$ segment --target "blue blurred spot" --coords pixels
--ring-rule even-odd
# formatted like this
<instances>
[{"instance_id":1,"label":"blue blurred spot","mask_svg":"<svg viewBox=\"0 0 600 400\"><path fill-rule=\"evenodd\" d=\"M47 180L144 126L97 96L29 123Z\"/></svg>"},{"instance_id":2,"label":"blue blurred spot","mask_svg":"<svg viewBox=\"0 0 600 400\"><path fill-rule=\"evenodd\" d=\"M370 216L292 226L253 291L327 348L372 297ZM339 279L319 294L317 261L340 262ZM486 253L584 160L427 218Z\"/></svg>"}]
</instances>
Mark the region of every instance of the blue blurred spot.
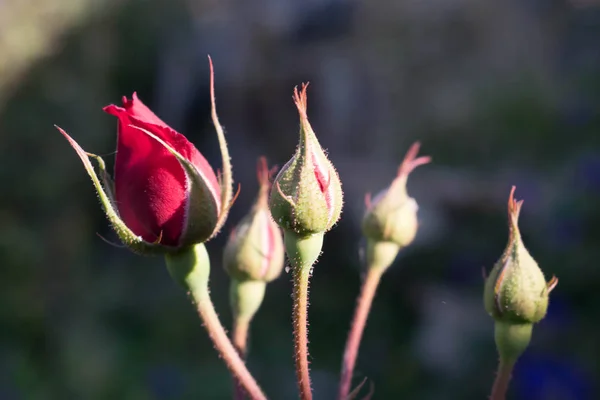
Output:
<instances>
[{"instance_id":1,"label":"blue blurred spot","mask_svg":"<svg viewBox=\"0 0 600 400\"><path fill-rule=\"evenodd\" d=\"M566 329L571 329L574 325L572 309L571 305L565 300L560 290L556 290L551 293L548 310L546 315L538 325L542 329L554 332L559 335Z\"/></svg>"},{"instance_id":2,"label":"blue blurred spot","mask_svg":"<svg viewBox=\"0 0 600 400\"><path fill-rule=\"evenodd\" d=\"M156 399L167 399L180 398L185 391L185 379L181 370L177 367L170 365L160 364L150 367L147 376L148 386Z\"/></svg>"},{"instance_id":3,"label":"blue blurred spot","mask_svg":"<svg viewBox=\"0 0 600 400\"><path fill-rule=\"evenodd\" d=\"M579 244L583 238L584 230L584 225L583 218L576 216L564 216L566 217L557 216L552 222L549 234L544 237L550 240L552 248L556 248L569 249Z\"/></svg>"},{"instance_id":4,"label":"blue blurred spot","mask_svg":"<svg viewBox=\"0 0 600 400\"><path fill-rule=\"evenodd\" d=\"M570 360L527 352L518 360L514 373L513 390L516 395L515 399L540 400L592 400L591 391L592 383L586 373L575 363Z\"/></svg>"},{"instance_id":5,"label":"blue blurred spot","mask_svg":"<svg viewBox=\"0 0 600 400\"><path fill-rule=\"evenodd\" d=\"M588 124L593 121L596 114L596 105L591 102L581 99L577 99L578 103L564 105L561 113L563 121L569 128L586 126Z\"/></svg>"},{"instance_id":6,"label":"blue blurred spot","mask_svg":"<svg viewBox=\"0 0 600 400\"><path fill-rule=\"evenodd\" d=\"M16 400L23 399L23 396L19 396L17 393L16 389L14 389L10 387L0 387L0 399L5 400Z\"/></svg>"},{"instance_id":7,"label":"blue blurred spot","mask_svg":"<svg viewBox=\"0 0 600 400\"><path fill-rule=\"evenodd\" d=\"M484 265L483 258L481 258L465 252L454 253L447 265L445 281L447 282L460 283L482 282L482 274L481 270ZM487 272L491 271L492 266L484 266Z\"/></svg>"},{"instance_id":8,"label":"blue blurred spot","mask_svg":"<svg viewBox=\"0 0 600 400\"><path fill-rule=\"evenodd\" d=\"M576 182L577 182L581 185L583 189L596 191L600 191L600 154L586 154L581 157L577 164L575 175Z\"/></svg>"}]
</instances>

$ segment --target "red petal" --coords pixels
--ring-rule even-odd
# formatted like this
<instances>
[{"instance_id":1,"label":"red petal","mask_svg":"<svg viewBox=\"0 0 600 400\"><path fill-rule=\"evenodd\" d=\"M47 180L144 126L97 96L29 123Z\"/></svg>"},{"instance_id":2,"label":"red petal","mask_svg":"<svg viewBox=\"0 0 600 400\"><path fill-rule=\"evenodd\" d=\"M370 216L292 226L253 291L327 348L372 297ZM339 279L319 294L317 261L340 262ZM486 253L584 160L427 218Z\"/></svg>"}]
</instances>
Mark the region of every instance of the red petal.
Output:
<instances>
[{"instance_id":1,"label":"red petal","mask_svg":"<svg viewBox=\"0 0 600 400\"><path fill-rule=\"evenodd\" d=\"M165 245L176 246L183 232L187 194L186 185L186 177L183 169L175 157L158 142L137 129L130 127L131 119L126 109L109 104L103 111L119 117L117 148L114 174L116 206L123 221L133 232L149 242L153 242L162 234L161 243Z\"/></svg>"},{"instance_id":2,"label":"red petal","mask_svg":"<svg viewBox=\"0 0 600 400\"><path fill-rule=\"evenodd\" d=\"M137 97L137 93L135 91L132 95L132 99L128 100L126 96L123 96L122 100L123 106L128 115L150 123L156 124L162 126L167 127L169 126L165 123L155 114Z\"/></svg>"},{"instance_id":3,"label":"red petal","mask_svg":"<svg viewBox=\"0 0 600 400\"><path fill-rule=\"evenodd\" d=\"M185 172L175 157L171 154L160 144L142 132L132 127L124 127L120 132L115 167L115 192L116 204L121 217L127 226L135 233L141 236L147 241L152 242L162 235L161 243L170 246L177 246L184 230L186 205L188 196Z\"/></svg>"},{"instance_id":4,"label":"red petal","mask_svg":"<svg viewBox=\"0 0 600 400\"><path fill-rule=\"evenodd\" d=\"M188 141L186 137L167 126L163 126L157 125L140 120L136 118L130 118L133 125L146 130L152 133L163 140L194 165L198 170L215 198L215 202L219 207L220 203L220 188L214 171L208 162L192 143Z\"/></svg>"}]
</instances>

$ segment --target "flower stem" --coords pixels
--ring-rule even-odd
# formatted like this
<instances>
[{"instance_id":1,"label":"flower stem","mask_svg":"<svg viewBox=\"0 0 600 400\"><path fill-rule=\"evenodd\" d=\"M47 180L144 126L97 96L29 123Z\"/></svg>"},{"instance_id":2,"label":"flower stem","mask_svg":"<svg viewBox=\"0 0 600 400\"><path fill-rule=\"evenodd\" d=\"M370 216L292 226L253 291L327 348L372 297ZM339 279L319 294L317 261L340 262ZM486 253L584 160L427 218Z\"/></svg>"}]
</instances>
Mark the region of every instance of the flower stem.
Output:
<instances>
[{"instance_id":1,"label":"flower stem","mask_svg":"<svg viewBox=\"0 0 600 400\"><path fill-rule=\"evenodd\" d=\"M232 334L232 338L233 344L241 358L245 359L247 352L247 344L250 321L245 319L235 318ZM245 397L245 392L242 386L238 380L234 378L234 400L243 400Z\"/></svg>"},{"instance_id":2,"label":"flower stem","mask_svg":"<svg viewBox=\"0 0 600 400\"><path fill-rule=\"evenodd\" d=\"M506 396L514 364L509 362L504 362L500 360L497 374L492 389L490 400L504 400Z\"/></svg>"},{"instance_id":3,"label":"flower stem","mask_svg":"<svg viewBox=\"0 0 600 400\"><path fill-rule=\"evenodd\" d=\"M249 321L245 320L237 319L234 324L232 335L233 344L236 349L241 357L245 357L247 352L247 341L249 329Z\"/></svg>"},{"instance_id":4,"label":"flower stem","mask_svg":"<svg viewBox=\"0 0 600 400\"><path fill-rule=\"evenodd\" d=\"M298 234L292 231L284 230L284 242L287 256L293 268L293 319L296 373L301 400L312 400L311 384L309 372L308 353L308 293L309 281L313 266L322 250L324 232L306 235Z\"/></svg>"},{"instance_id":5,"label":"flower stem","mask_svg":"<svg viewBox=\"0 0 600 400\"><path fill-rule=\"evenodd\" d=\"M375 295L383 272L385 270L378 268L369 268L364 278L360 294L358 298L353 320L347 340L343 358L341 376L338 396L338 400L346 400L350 390L353 373L362 336L371 307Z\"/></svg>"},{"instance_id":6,"label":"flower stem","mask_svg":"<svg viewBox=\"0 0 600 400\"><path fill-rule=\"evenodd\" d=\"M310 267L306 268L301 266L294 267L293 310L294 337L295 353L296 371L301 400L312 400L310 375L309 374L308 351L308 331L307 327L308 291L310 272Z\"/></svg>"},{"instance_id":7,"label":"flower stem","mask_svg":"<svg viewBox=\"0 0 600 400\"><path fill-rule=\"evenodd\" d=\"M198 244L193 247L174 254L169 254L165 256L167 267L172 278L185 288L196 307L203 324L221 357L232 374L241 384L251 399L256 400L266 400L266 397L246 367L244 362L230 341L225 330L220 322L209 295L208 280L210 272L210 264L208 254L204 244Z\"/></svg>"},{"instance_id":8,"label":"flower stem","mask_svg":"<svg viewBox=\"0 0 600 400\"><path fill-rule=\"evenodd\" d=\"M262 392L260 388L246 367L244 362L230 341L216 314L213 304L207 296L205 299L196 303L198 312L217 350L229 369L243 388L246 390L251 399L262 400L266 400L266 396Z\"/></svg>"}]
</instances>

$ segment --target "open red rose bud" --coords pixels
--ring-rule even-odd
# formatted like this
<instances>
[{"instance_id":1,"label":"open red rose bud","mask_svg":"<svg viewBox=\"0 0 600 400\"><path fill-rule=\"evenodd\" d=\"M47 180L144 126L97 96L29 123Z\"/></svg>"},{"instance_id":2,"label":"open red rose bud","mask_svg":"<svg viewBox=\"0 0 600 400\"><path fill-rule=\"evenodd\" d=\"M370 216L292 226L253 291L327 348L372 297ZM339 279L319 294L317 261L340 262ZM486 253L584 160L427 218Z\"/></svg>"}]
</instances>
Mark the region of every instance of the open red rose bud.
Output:
<instances>
[{"instance_id":1,"label":"open red rose bud","mask_svg":"<svg viewBox=\"0 0 600 400\"><path fill-rule=\"evenodd\" d=\"M231 198L231 174L226 143L214 109L213 76L211 63L211 91L214 123L218 134L224 161L224 179L221 187L214 171L203 156L186 137L172 129L143 104L134 92L131 101L123 96L123 106L109 105L103 111L118 117L117 146L113 183L107 173L101 158L87 153L63 130L58 128L77 152L93 180L106 213L122 241L133 250L139 252L168 252L206 241L218 232L226 216ZM96 158L99 162L104 188L100 182L89 160L89 156Z\"/></svg>"},{"instance_id":2,"label":"open red rose bud","mask_svg":"<svg viewBox=\"0 0 600 400\"><path fill-rule=\"evenodd\" d=\"M224 268L231 277L239 281L251 280L269 282L278 277L284 267L284 249L282 236L279 227L272 219L268 206L268 195L270 187L269 172L265 158L261 157L258 162L257 173L259 184L259 191L258 196L249 214L242 219L232 232L224 250Z\"/></svg>"},{"instance_id":3,"label":"open red rose bud","mask_svg":"<svg viewBox=\"0 0 600 400\"><path fill-rule=\"evenodd\" d=\"M300 140L295 154L281 170L275 179L270 198L270 207L273 218L284 230L288 230L300 235L326 232L331 229L340 218L343 202L343 195L340 180L336 170L326 156L307 118L307 97L306 90L308 85L304 84L300 92L296 88L294 92L294 100L300 116Z\"/></svg>"}]
</instances>

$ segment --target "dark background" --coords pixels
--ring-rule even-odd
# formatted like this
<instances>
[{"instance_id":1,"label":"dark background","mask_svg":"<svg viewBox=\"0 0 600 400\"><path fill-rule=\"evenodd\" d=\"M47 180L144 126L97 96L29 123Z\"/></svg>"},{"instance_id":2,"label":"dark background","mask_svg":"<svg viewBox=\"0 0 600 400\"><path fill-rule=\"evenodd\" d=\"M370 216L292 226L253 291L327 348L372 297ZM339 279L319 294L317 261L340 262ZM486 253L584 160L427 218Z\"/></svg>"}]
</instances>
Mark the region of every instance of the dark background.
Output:
<instances>
[{"instance_id":1,"label":"dark background","mask_svg":"<svg viewBox=\"0 0 600 400\"><path fill-rule=\"evenodd\" d=\"M323 255L313 274L309 315L311 364L316 399L331 399L335 393L343 347L359 284L359 245L364 192L382 190L390 181L410 144L417 139L435 163L419 168L409 179L409 192L419 202L421 226L416 242L402 253L385 276L371 314L358 361L357 374L375 385L375 399L486 399L497 363L492 322L482 307L482 267L491 268L507 241L506 203L511 184L517 185L516 197L525 201L520 223L524 241L546 275L560 277L546 318L535 329L532 344L517 365L510 399L572 400L598 398L600 273L600 4L591 0L423 1L163 0L0 0L0 399L217 399L230 397L230 379L183 291L170 280L161 257L143 258L102 241L97 234L116 242L80 161L52 124L61 125L87 150L113 161L117 121L100 109L135 91L158 115L193 141L215 167L220 165L216 136L210 122L207 53L215 63L218 112L227 130L236 180L243 189L225 228L227 233L246 211L255 194L254 164L259 154L282 166L292 155L297 140L298 120L291 97L294 86L309 80L309 116L317 135L341 174L346 202L342 220L326 237ZM290 276L285 274L268 288L266 300L253 325L249 367L272 399L290 399L296 396L292 357ZM226 233L207 244L213 263L211 294L224 323L229 327L228 280L219 263Z\"/></svg>"}]
</instances>

